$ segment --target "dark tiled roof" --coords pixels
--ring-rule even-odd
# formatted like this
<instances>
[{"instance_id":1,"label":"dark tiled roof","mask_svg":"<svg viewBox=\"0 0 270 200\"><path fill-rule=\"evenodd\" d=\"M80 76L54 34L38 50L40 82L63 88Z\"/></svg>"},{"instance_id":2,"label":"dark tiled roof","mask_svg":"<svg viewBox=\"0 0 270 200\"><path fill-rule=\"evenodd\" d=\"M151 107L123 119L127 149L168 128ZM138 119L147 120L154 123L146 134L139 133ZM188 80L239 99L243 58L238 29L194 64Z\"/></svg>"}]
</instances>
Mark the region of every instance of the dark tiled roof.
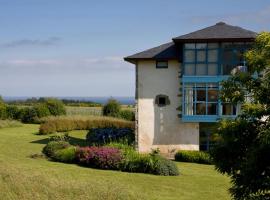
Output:
<instances>
[{"instance_id":1,"label":"dark tiled roof","mask_svg":"<svg viewBox=\"0 0 270 200\"><path fill-rule=\"evenodd\" d=\"M163 44L159 46L149 49L144 51L124 58L124 60L131 62L135 60L142 59L153 59L157 60L168 59L177 59L178 57L176 45L175 46L174 42L170 42L170 43Z\"/></svg>"},{"instance_id":2,"label":"dark tiled roof","mask_svg":"<svg viewBox=\"0 0 270 200\"><path fill-rule=\"evenodd\" d=\"M213 40L220 41L224 40L231 41L235 40L239 41L243 41L254 40L257 34L255 32L241 28L241 27L229 25L223 22L220 22L212 26L187 34L174 38L172 39L176 42L180 42L207 41L215 41Z\"/></svg>"},{"instance_id":3,"label":"dark tiled roof","mask_svg":"<svg viewBox=\"0 0 270 200\"><path fill-rule=\"evenodd\" d=\"M153 59L157 60L168 59L179 59L181 62L181 43L188 42L205 42L210 41L208 42L221 41L235 41L237 42L246 41L246 42L255 40L257 33L249 30L244 29L240 27L229 25L223 22L216 23L217 24L188 34L173 38L173 42L168 43L155 47L133 55L124 58L124 60L134 63L138 60L143 59Z\"/></svg>"}]
</instances>

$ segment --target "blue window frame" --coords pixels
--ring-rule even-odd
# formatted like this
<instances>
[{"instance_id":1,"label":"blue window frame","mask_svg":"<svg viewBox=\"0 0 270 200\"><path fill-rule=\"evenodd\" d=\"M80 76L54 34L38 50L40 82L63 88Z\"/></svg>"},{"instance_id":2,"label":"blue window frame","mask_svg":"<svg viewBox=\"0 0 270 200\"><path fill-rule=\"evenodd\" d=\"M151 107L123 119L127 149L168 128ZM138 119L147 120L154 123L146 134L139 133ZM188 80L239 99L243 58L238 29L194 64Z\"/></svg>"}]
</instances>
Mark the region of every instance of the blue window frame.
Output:
<instances>
[{"instance_id":1,"label":"blue window frame","mask_svg":"<svg viewBox=\"0 0 270 200\"><path fill-rule=\"evenodd\" d=\"M183 73L184 76L211 76L226 75L230 75L232 69L238 66L245 66L246 64L243 56L245 51L251 47L251 43L186 43L184 44L183 59L183 64L184 68Z\"/></svg>"}]
</instances>

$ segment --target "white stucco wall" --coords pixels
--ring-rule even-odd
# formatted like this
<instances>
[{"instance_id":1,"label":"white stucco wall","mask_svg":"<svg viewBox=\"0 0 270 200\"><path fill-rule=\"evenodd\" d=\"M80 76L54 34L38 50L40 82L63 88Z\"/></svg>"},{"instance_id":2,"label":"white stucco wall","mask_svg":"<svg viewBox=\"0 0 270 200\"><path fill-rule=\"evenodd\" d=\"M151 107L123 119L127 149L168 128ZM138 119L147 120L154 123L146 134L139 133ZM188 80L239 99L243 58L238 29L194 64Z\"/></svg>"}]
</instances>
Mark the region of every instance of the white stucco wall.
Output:
<instances>
[{"instance_id":1,"label":"white stucco wall","mask_svg":"<svg viewBox=\"0 0 270 200\"><path fill-rule=\"evenodd\" d=\"M138 61L137 66L137 88L138 95L137 104L137 118L138 122L137 129L138 148L140 152L148 152L152 149L159 148L162 153L170 153L176 150L182 149L183 150L199 150L199 123L183 123L178 116L179 112L177 109L181 103L181 98L178 96L180 84L179 75L179 62L175 60L170 60L169 65L167 69L156 69L156 62L154 61ZM170 104L164 107L158 107L155 103L155 97L160 94L163 94L169 96Z\"/></svg>"}]
</instances>

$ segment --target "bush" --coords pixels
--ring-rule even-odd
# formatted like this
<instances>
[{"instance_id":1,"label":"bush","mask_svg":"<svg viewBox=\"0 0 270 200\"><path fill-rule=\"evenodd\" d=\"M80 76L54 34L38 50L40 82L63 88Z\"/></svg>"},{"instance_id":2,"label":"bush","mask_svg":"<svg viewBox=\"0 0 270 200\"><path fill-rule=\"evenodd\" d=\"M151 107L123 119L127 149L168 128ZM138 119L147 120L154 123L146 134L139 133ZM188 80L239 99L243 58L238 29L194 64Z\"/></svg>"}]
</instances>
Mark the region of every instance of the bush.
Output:
<instances>
[{"instance_id":1,"label":"bush","mask_svg":"<svg viewBox=\"0 0 270 200\"><path fill-rule=\"evenodd\" d=\"M179 175L179 171L178 168L175 163L165 158L164 158L157 154L140 154L133 149L131 149L125 148L124 152L123 153L124 158L122 161L121 166L121 170L123 171L132 172L147 173L166 176L175 176Z\"/></svg>"},{"instance_id":2,"label":"bush","mask_svg":"<svg viewBox=\"0 0 270 200\"><path fill-rule=\"evenodd\" d=\"M45 99L45 102L44 102L50 113L50 114L55 116L64 115L66 114L66 110L64 105L62 101L57 99L51 98Z\"/></svg>"},{"instance_id":3,"label":"bush","mask_svg":"<svg viewBox=\"0 0 270 200\"><path fill-rule=\"evenodd\" d=\"M77 161L81 164L97 168L104 169L119 169L120 164L122 159L122 154L120 150L116 148L110 147L82 147L77 149L76 156Z\"/></svg>"},{"instance_id":4,"label":"bush","mask_svg":"<svg viewBox=\"0 0 270 200\"><path fill-rule=\"evenodd\" d=\"M106 128L110 127L115 128L127 128L134 129L134 123L132 122L117 119L109 118L101 118L95 117L97 118L91 118L86 120L84 119L77 119L59 118L51 119L46 121L40 125L39 133L44 135L53 133L58 132L65 132L75 130L88 130L94 128Z\"/></svg>"},{"instance_id":5,"label":"bush","mask_svg":"<svg viewBox=\"0 0 270 200\"><path fill-rule=\"evenodd\" d=\"M119 115L121 106L120 106L119 102L114 99L110 99L103 107L103 115L105 116L118 117Z\"/></svg>"},{"instance_id":6,"label":"bush","mask_svg":"<svg viewBox=\"0 0 270 200\"><path fill-rule=\"evenodd\" d=\"M91 145L95 144L98 145L103 145L112 142L124 142L128 144L130 144L134 143L135 139L135 135L133 130L129 128L93 128L95 129L90 129L87 135L86 134L86 139L90 146Z\"/></svg>"},{"instance_id":7,"label":"bush","mask_svg":"<svg viewBox=\"0 0 270 200\"><path fill-rule=\"evenodd\" d=\"M73 163L75 160L76 151L76 147L72 146L70 146L68 147L63 149L57 150L55 152L53 157L52 158L57 161L67 163Z\"/></svg>"},{"instance_id":8,"label":"bush","mask_svg":"<svg viewBox=\"0 0 270 200\"><path fill-rule=\"evenodd\" d=\"M131 121L135 121L135 115L134 111L128 110L121 110L119 113L119 117L123 119Z\"/></svg>"},{"instance_id":9,"label":"bush","mask_svg":"<svg viewBox=\"0 0 270 200\"><path fill-rule=\"evenodd\" d=\"M21 110L16 106L8 105L6 108L6 110L7 118L10 119L20 120L21 118Z\"/></svg>"},{"instance_id":10,"label":"bush","mask_svg":"<svg viewBox=\"0 0 270 200\"><path fill-rule=\"evenodd\" d=\"M178 168L174 162L170 160L164 158L160 156L157 156L153 159L155 159L155 161L153 173L158 175L169 176L177 176L179 175L179 171Z\"/></svg>"},{"instance_id":11,"label":"bush","mask_svg":"<svg viewBox=\"0 0 270 200\"><path fill-rule=\"evenodd\" d=\"M21 121L24 123L37 123L38 121L38 117L37 113L35 109L31 107L27 107L22 109L21 110L21 114L20 112L21 117Z\"/></svg>"},{"instance_id":12,"label":"bush","mask_svg":"<svg viewBox=\"0 0 270 200\"><path fill-rule=\"evenodd\" d=\"M64 141L68 142L69 140L69 136L67 132L63 134L62 133L53 135L49 137L49 140L52 141Z\"/></svg>"},{"instance_id":13,"label":"bush","mask_svg":"<svg viewBox=\"0 0 270 200\"><path fill-rule=\"evenodd\" d=\"M41 104L35 105L34 108L36 111L38 118L47 117L45 116L50 116L51 114L49 109L47 105L43 103Z\"/></svg>"},{"instance_id":14,"label":"bush","mask_svg":"<svg viewBox=\"0 0 270 200\"><path fill-rule=\"evenodd\" d=\"M212 164L212 160L209 154L210 153L199 151L178 151L175 155L175 159L176 161L187 162L197 163L204 164Z\"/></svg>"},{"instance_id":15,"label":"bush","mask_svg":"<svg viewBox=\"0 0 270 200\"><path fill-rule=\"evenodd\" d=\"M6 108L6 104L5 106L4 102L0 101L0 119L6 119L7 117Z\"/></svg>"},{"instance_id":16,"label":"bush","mask_svg":"<svg viewBox=\"0 0 270 200\"><path fill-rule=\"evenodd\" d=\"M50 142L44 147L42 152L47 156L51 158L55 158L56 152L59 150L64 149L69 147L71 145L68 142L64 141L52 141Z\"/></svg>"}]
</instances>

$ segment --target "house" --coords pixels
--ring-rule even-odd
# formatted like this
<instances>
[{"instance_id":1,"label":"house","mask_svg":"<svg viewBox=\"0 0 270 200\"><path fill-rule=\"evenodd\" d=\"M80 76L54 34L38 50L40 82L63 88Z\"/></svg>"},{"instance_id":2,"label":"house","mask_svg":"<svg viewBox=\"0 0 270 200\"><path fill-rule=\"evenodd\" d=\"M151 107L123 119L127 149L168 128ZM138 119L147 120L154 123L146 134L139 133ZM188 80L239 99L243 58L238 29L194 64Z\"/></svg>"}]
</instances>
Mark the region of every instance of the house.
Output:
<instances>
[{"instance_id":1,"label":"house","mask_svg":"<svg viewBox=\"0 0 270 200\"><path fill-rule=\"evenodd\" d=\"M218 97L220 86L220 82L227 79L233 70L238 69L245 69L246 63L242 54L250 47L256 36L255 32L235 26L229 25L223 22L220 22L214 25L188 34L173 38L171 42L144 51L124 58L125 61L135 64L136 70L136 137L137 148L141 152L148 152L152 149L158 148L164 153L169 153L175 150L196 150L209 148L210 127L205 129L223 118L234 118L239 112L239 106L235 106L225 102L221 102Z\"/></svg>"}]
</instances>

